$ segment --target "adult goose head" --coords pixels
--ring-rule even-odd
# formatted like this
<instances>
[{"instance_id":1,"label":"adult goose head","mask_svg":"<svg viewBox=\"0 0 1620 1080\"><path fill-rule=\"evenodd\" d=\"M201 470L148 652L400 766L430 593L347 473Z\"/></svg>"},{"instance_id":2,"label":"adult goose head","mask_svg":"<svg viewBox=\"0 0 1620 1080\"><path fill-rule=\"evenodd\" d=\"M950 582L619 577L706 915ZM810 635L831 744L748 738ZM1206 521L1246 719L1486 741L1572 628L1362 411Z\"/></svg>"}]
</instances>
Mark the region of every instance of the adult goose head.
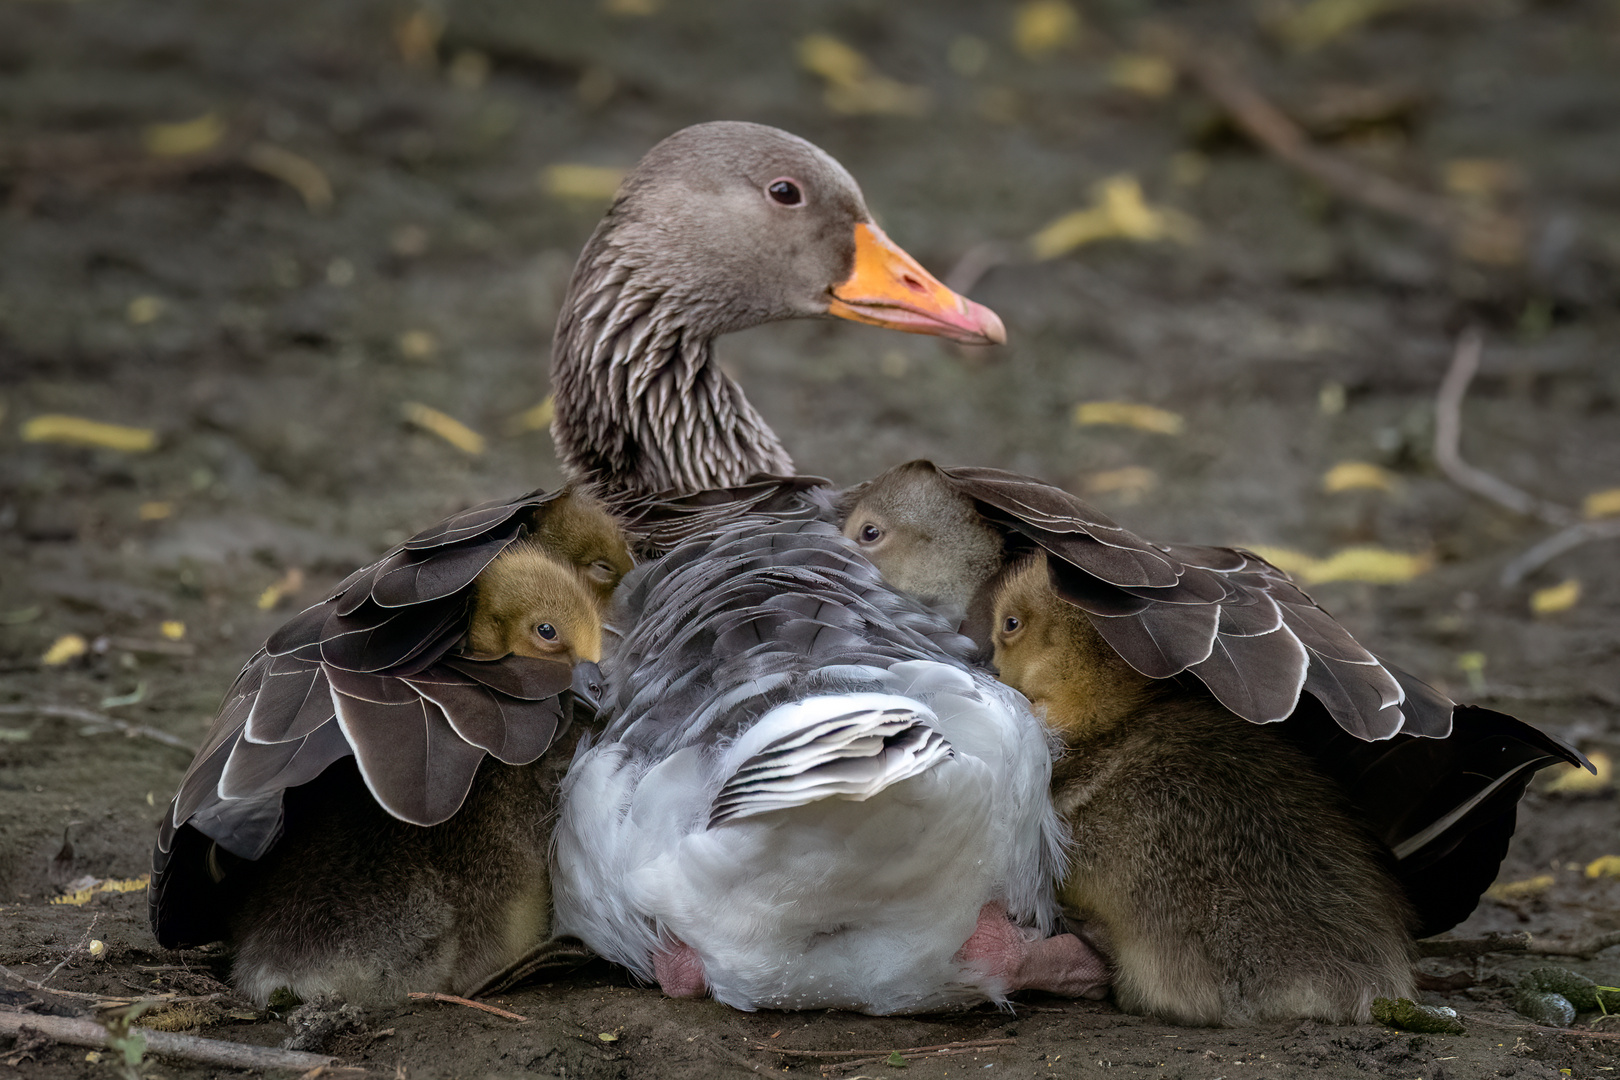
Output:
<instances>
[{"instance_id":1,"label":"adult goose head","mask_svg":"<svg viewBox=\"0 0 1620 1080\"><path fill-rule=\"evenodd\" d=\"M691 491L740 485L758 473L791 474L794 466L777 437L713 359L713 339L720 335L777 320L829 316L974 344L1001 343L1006 333L995 313L950 291L885 236L872 219L857 184L841 165L809 142L771 127L719 121L683 129L655 146L628 177L578 260L556 332L552 377L556 408L553 435L566 470L619 496Z\"/></svg>"}]
</instances>

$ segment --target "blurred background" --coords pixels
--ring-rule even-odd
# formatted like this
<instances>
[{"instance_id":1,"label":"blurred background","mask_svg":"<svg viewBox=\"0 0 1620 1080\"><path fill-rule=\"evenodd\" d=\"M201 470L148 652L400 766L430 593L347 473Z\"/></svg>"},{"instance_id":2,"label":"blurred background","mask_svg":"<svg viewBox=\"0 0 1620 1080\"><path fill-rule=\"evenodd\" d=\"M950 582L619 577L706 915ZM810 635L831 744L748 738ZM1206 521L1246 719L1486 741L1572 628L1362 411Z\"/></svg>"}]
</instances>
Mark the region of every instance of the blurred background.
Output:
<instances>
[{"instance_id":1,"label":"blurred background","mask_svg":"<svg viewBox=\"0 0 1620 1080\"><path fill-rule=\"evenodd\" d=\"M561 481L547 431L549 336L573 260L626 167L673 129L718 117L773 123L813 140L850 168L887 232L931 269L1003 315L1008 346L976 351L833 321L770 326L724 340L719 354L807 471L850 483L912 457L1014 468L1062 484L1149 538L1253 546L1289 570L1372 647L1457 696L1519 714L1605 759L1620 739L1620 580L1615 539L1520 558L1571 525L1599 535L1620 511L1620 10L1615 0L1264 0L1254 3L599 0L530 2L5 0L0 6L0 802L0 905L145 871L152 828L235 671L274 626L390 545L465 505ZM1479 925L1614 928L1615 882L1587 869L1618 846L1606 762L1603 778L1534 794L1502 891ZM1435 459L1437 393L1465 329L1482 334L1482 367L1457 407L1466 462L1542 501L1525 514L1463 489Z\"/></svg>"}]
</instances>

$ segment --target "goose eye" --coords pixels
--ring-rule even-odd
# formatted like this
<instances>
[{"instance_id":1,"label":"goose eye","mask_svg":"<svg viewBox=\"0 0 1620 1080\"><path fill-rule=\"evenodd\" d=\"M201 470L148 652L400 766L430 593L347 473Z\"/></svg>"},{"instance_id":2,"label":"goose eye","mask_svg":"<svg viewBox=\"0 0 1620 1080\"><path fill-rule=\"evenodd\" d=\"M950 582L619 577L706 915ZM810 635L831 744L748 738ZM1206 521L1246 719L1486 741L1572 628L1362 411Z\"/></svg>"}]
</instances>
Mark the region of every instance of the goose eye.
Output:
<instances>
[{"instance_id":1,"label":"goose eye","mask_svg":"<svg viewBox=\"0 0 1620 1080\"><path fill-rule=\"evenodd\" d=\"M616 568L605 562L598 561L592 564L587 573L592 580L605 583L614 581L617 576Z\"/></svg>"},{"instance_id":2,"label":"goose eye","mask_svg":"<svg viewBox=\"0 0 1620 1080\"><path fill-rule=\"evenodd\" d=\"M771 199L781 205L788 206L798 206L803 204L803 195L797 183L789 179L781 178L772 182L767 186L766 190Z\"/></svg>"},{"instance_id":3,"label":"goose eye","mask_svg":"<svg viewBox=\"0 0 1620 1080\"><path fill-rule=\"evenodd\" d=\"M542 623L535 627L535 633L542 639L548 641L553 641L557 639L558 635L554 626L549 623Z\"/></svg>"},{"instance_id":4,"label":"goose eye","mask_svg":"<svg viewBox=\"0 0 1620 1080\"><path fill-rule=\"evenodd\" d=\"M1015 616L1007 616L1003 624L1003 633L1010 635L1017 632L1022 626L1021 621Z\"/></svg>"},{"instance_id":5,"label":"goose eye","mask_svg":"<svg viewBox=\"0 0 1620 1080\"><path fill-rule=\"evenodd\" d=\"M882 533L880 529L874 524L868 523L862 527L858 535L860 542L869 544L875 542L881 537Z\"/></svg>"}]
</instances>

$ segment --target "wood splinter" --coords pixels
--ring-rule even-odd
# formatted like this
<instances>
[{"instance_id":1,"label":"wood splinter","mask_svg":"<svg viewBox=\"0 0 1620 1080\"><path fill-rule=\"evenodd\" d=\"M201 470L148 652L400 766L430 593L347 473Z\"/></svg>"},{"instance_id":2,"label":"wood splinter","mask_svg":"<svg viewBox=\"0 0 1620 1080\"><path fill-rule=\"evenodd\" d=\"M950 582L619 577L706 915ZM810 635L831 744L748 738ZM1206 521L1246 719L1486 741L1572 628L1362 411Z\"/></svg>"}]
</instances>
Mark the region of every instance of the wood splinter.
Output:
<instances>
[{"instance_id":1,"label":"wood splinter","mask_svg":"<svg viewBox=\"0 0 1620 1080\"><path fill-rule=\"evenodd\" d=\"M158 1031L135 1025L131 1030L140 1033L150 1054L202 1063L257 1070L286 1069L305 1071L336 1064L336 1057ZM0 1012L0 1035L17 1036L27 1029L64 1044L111 1050L109 1030L95 1020L24 1013Z\"/></svg>"}]
</instances>

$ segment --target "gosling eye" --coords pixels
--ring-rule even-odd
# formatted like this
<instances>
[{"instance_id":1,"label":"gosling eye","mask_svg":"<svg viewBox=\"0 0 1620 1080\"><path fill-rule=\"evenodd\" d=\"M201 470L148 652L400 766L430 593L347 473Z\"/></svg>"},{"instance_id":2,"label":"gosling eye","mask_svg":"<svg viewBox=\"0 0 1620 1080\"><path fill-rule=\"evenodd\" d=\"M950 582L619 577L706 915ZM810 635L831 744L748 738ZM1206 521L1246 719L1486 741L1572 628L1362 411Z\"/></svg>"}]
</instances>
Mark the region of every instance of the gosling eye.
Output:
<instances>
[{"instance_id":1,"label":"gosling eye","mask_svg":"<svg viewBox=\"0 0 1620 1080\"><path fill-rule=\"evenodd\" d=\"M1022 625L1021 621L1016 616L1008 615L1003 622L1002 630L1003 634L1008 635L1014 634L1021 629Z\"/></svg>"},{"instance_id":2,"label":"gosling eye","mask_svg":"<svg viewBox=\"0 0 1620 1080\"><path fill-rule=\"evenodd\" d=\"M587 571L587 575L591 580L602 583L614 582L618 576L617 569L608 563L599 561L592 564Z\"/></svg>"},{"instance_id":3,"label":"gosling eye","mask_svg":"<svg viewBox=\"0 0 1620 1080\"><path fill-rule=\"evenodd\" d=\"M558 633L555 627L549 623L541 623L535 627L535 633L542 639L546 641L554 641L558 638Z\"/></svg>"},{"instance_id":4,"label":"gosling eye","mask_svg":"<svg viewBox=\"0 0 1620 1080\"><path fill-rule=\"evenodd\" d=\"M869 544L876 542L882 535L882 530L876 525L871 523L867 523L859 530L858 537L859 542Z\"/></svg>"}]
</instances>

